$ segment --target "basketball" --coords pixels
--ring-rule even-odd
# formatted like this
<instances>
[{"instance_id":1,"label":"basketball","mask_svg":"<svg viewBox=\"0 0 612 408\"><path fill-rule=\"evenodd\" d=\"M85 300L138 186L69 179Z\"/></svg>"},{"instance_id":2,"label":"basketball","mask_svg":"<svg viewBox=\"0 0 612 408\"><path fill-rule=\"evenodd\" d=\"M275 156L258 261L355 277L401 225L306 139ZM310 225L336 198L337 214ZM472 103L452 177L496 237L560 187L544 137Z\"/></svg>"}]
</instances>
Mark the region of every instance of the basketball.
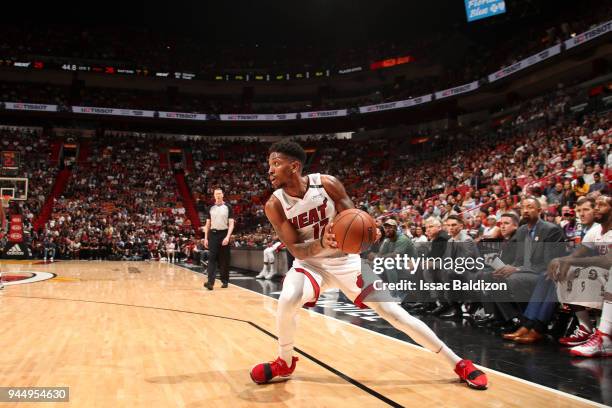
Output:
<instances>
[{"instance_id":1,"label":"basketball","mask_svg":"<svg viewBox=\"0 0 612 408\"><path fill-rule=\"evenodd\" d=\"M346 253L357 254L366 250L376 240L376 224L373 218L367 213L358 209L350 209L342 212L334 219L332 231L335 235L339 249Z\"/></svg>"}]
</instances>

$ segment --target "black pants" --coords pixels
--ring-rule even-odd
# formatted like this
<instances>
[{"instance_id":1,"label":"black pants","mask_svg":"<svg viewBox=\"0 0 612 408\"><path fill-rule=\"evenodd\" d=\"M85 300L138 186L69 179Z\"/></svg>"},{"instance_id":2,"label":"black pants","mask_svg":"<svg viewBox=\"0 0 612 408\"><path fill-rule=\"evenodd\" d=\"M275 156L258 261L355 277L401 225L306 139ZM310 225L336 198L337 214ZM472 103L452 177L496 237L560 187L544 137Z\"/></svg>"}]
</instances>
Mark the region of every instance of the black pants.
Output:
<instances>
[{"instance_id":1,"label":"black pants","mask_svg":"<svg viewBox=\"0 0 612 408\"><path fill-rule=\"evenodd\" d=\"M229 277L230 251L230 245L223 246L222 242L227 235L227 230L211 230L209 236L208 242L209 246L209 255L207 272L209 284L214 284L216 276L217 264L218 262L220 270L222 283L229 283Z\"/></svg>"}]
</instances>

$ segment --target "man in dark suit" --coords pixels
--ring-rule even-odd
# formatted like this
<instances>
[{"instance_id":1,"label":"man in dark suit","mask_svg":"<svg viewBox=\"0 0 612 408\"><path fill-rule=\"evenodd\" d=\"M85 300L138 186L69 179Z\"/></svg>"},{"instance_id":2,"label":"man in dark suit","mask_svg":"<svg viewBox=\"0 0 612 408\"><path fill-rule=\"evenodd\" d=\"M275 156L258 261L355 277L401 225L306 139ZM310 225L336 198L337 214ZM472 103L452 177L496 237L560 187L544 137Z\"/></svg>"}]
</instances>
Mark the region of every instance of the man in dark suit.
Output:
<instances>
[{"instance_id":1,"label":"man in dark suit","mask_svg":"<svg viewBox=\"0 0 612 408\"><path fill-rule=\"evenodd\" d=\"M497 293L483 293L482 300L485 312L483 316L475 318L475 324L482 325L497 322L502 326L510 326L517 323L521 313L518 303L504 299L505 301L496 300ZM512 264L516 257L517 242L516 232L519 227L519 216L512 212L502 214L500 218L500 229L504 240L501 244L498 257L505 265ZM496 270L489 269L484 271L480 274L479 278L491 282L509 281L509 286L513 285L512 280L519 279L520 274L512 274L506 279L494 277ZM512 331L516 330L520 326L516 326Z\"/></svg>"},{"instance_id":2,"label":"man in dark suit","mask_svg":"<svg viewBox=\"0 0 612 408\"><path fill-rule=\"evenodd\" d=\"M433 216L424 220L425 234L427 236L429 249L425 256L431 258L442 258L446 250L447 243L449 239L448 234L443 230L441 220ZM411 312L416 313L422 312L429 313L437 309L436 300L429 291L425 292L420 292L415 296L414 292L408 294L402 303L402 307ZM425 275L429 273L427 265L425 268L418 270L414 276L413 281L426 280ZM420 302L413 303L416 296Z\"/></svg>"},{"instance_id":3,"label":"man in dark suit","mask_svg":"<svg viewBox=\"0 0 612 408\"><path fill-rule=\"evenodd\" d=\"M546 279L547 266L551 260L562 255L563 243L566 239L562 229L558 225L544 221L540 219L541 207L539 200L533 197L527 197L521 201L521 215L524 223L516 232L517 243L516 254L513 264L504 266L495 272L494 276L500 279L506 279L515 299L519 301L529 299L529 303L522 317L522 326L514 332L503 334L503 338L523 344L530 344L541 340L546 327L552 316L557 305L556 288L554 282Z\"/></svg>"},{"instance_id":4,"label":"man in dark suit","mask_svg":"<svg viewBox=\"0 0 612 408\"><path fill-rule=\"evenodd\" d=\"M461 258L465 259L470 258L476 258L478 255L478 250L475 242L467 233L464 229L464 221L460 216L454 215L449 215L445 223L446 230L450 238L447 242L443 253L440 258L444 260ZM461 313L460 306L456 298L451 296L447 293L437 291L436 296L441 304L430 313L444 319L453 319L461 317ZM426 281L438 283L446 283L450 284L453 279L469 280L470 273L467 271L461 275L452 270L428 269L424 275Z\"/></svg>"}]
</instances>

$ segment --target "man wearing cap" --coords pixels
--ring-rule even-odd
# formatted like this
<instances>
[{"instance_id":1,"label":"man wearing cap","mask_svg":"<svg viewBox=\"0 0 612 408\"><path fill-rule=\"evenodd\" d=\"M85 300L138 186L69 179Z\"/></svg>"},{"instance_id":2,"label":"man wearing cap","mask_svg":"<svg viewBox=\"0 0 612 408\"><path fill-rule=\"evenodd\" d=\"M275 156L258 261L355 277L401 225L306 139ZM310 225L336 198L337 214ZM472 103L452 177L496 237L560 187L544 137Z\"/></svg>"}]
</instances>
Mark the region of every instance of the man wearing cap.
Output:
<instances>
[{"instance_id":1,"label":"man wearing cap","mask_svg":"<svg viewBox=\"0 0 612 408\"><path fill-rule=\"evenodd\" d=\"M397 254L401 255L406 254L410 256L416 256L416 250L409 237L404 234L399 230L397 221L393 219L389 219L384 222L383 226L385 233L385 238L376 257L381 257L385 258L390 257L395 257Z\"/></svg>"},{"instance_id":2,"label":"man wearing cap","mask_svg":"<svg viewBox=\"0 0 612 408\"><path fill-rule=\"evenodd\" d=\"M573 240L580 233L577 222L576 217L576 213L574 209L569 209L564 211L562 215L564 220L566 221L563 226L563 230L565 234L568 239Z\"/></svg>"},{"instance_id":3,"label":"man wearing cap","mask_svg":"<svg viewBox=\"0 0 612 408\"><path fill-rule=\"evenodd\" d=\"M410 257L417 257L416 249L410 238L403 234L399 228L398 230L398 222L391 218L386 220L383 225L385 237L377 254L371 254L369 258L393 258L397 255L403 256L404 254ZM398 271L394 269L387 269L385 270L387 281L390 282L398 282Z\"/></svg>"}]
</instances>

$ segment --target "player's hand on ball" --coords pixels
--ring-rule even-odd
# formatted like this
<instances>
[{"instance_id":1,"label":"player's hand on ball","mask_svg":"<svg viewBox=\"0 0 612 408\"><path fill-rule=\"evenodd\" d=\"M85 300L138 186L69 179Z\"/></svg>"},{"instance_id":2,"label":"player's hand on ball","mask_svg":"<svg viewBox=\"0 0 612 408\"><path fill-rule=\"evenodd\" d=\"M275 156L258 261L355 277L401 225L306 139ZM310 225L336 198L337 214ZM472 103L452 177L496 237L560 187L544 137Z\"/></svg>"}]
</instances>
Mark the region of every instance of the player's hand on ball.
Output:
<instances>
[{"instance_id":1,"label":"player's hand on ball","mask_svg":"<svg viewBox=\"0 0 612 408\"><path fill-rule=\"evenodd\" d=\"M229 238L225 238L222 242L222 246L227 246L229 243Z\"/></svg>"},{"instance_id":2,"label":"player's hand on ball","mask_svg":"<svg viewBox=\"0 0 612 408\"><path fill-rule=\"evenodd\" d=\"M338 242L337 244L335 236L336 235L331 232L333 225L333 223L331 223L325 227L323 236L322 243L323 248L337 248L338 246Z\"/></svg>"}]
</instances>

